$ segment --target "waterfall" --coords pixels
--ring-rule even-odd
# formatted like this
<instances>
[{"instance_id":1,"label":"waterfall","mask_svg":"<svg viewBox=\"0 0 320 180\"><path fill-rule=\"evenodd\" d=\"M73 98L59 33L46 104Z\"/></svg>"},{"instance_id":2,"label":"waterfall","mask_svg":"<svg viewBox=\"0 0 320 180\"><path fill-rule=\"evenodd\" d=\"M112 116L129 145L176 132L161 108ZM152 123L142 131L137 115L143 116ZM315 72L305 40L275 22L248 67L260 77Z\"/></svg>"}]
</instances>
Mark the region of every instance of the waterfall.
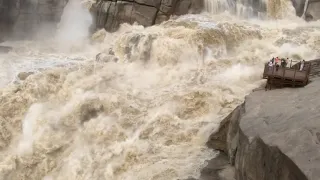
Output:
<instances>
[{"instance_id":1,"label":"waterfall","mask_svg":"<svg viewBox=\"0 0 320 180\"><path fill-rule=\"evenodd\" d=\"M305 19L305 15L309 4L309 0L306 0L305 2L304 9L303 13L301 17L304 19Z\"/></svg>"},{"instance_id":2,"label":"waterfall","mask_svg":"<svg viewBox=\"0 0 320 180\"><path fill-rule=\"evenodd\" d=\"M254 17L264 18L266 10L266 0L255 0L257 1L243 0L240 1L236 0L205 0L204 2L205 10L210 13L212 14L216 14L221 13L227 11L239 17L249 18Z\"/></svg>"}]
</instances>

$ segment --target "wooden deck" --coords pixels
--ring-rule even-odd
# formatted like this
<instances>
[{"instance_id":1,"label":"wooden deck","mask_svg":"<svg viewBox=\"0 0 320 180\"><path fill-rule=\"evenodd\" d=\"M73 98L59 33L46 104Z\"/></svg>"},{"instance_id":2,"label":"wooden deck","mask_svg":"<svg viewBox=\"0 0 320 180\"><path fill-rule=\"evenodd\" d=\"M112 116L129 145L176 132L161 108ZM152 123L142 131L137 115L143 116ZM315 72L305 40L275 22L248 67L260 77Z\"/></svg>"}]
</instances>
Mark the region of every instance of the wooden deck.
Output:
<instances>
[{"instance_id":1,"label":"wooden deck","mask_svg":"<svg viewBox=\"0 0 320 180\"><path fill-rule=\"evenodd\" d=\"M275 66L271 67L270 67L266 64L264 69L263 78L267 79L266 90L269 86L269 89L271 89L271 86L282 86L280 87L289 86L295 87L298 86L304 86L308 84L309 80L309 76L311 68L311 63L310 63L306 61L304 67L301 72L299 69L300 67L300 63L295 64L291 67L287 67L283 68L284 67L279 67L278 70Z\"/></svg>"}]
</instances>

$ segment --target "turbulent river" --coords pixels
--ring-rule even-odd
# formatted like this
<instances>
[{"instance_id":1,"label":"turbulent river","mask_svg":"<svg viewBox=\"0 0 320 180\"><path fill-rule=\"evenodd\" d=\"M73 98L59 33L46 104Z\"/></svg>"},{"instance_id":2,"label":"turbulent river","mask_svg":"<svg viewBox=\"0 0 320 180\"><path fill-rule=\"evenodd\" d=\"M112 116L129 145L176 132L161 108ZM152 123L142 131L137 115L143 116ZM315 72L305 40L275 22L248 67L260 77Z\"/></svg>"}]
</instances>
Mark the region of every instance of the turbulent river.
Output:
<instances>
[{"instance_id":1,"label":"turbulent river","mask_svg":"<svg viewBox=\"0 0 320 180\"><path fill-rule=\"evenodd\" d=\"M0 56L0 179L7 180L140 180L166 180L193 177L197 178L206 161L215 157L217 152L206 147L206 142L210 134L219 127L219 122L238 105L243 102L245 96L265 82L261 78L264 63L273 56L286 57L294 60L311 59L319 56L320 42L320 22L308 23L297 17L291 4L283 0L270 1L264 18L249 18L226 11L221 11L222 7L228 10L228 4L224 4L220 1L206 0L206 11L198 15L185 15L152 27L123 24L117 32L111 33L100 31L86 39L90 18L87 11L67 6L63 15L57 35L36 41L4 42L14 47L13 51ZM24 81L20 81L17 77L18 72L36 72ZM272 3L282 4L276 10ZM83 18L83 22L67 23L78 20ZM251 12L244 7L241 12ZM96 55L101 52L99 58L96 62Z\"/></svg>"}]
</instances>

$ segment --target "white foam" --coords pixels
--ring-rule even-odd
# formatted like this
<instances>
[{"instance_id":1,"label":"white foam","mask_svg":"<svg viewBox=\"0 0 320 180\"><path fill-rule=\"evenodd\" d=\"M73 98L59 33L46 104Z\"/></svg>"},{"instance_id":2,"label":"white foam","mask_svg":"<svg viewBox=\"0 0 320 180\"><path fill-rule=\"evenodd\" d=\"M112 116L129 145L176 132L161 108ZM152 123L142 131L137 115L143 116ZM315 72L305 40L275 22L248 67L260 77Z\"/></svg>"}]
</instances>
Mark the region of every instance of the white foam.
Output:
<instances>
[{"instance_id":1,"label":"white foam","mask_svg":"<svg viewBox=\"0 0 320 180\"><path fill-rule=\"evenodd\" d=\"M0 160L5 166L0 166L0 178L8 174L14 179L23 176L32 179L55 180L110 179L182 179L190 177L198 178L206 160L216 157L216 152L206 147L205 143L212 132L217 130L222 119L244 100L245 95L262 84L261 75L264 63L273 56L310 59L319 56L317 38L320 31L319 23L313 22L309 24L293 18L277 20L244 20L225 12L217 14L186 15L153 27L146 28L136 25L122 24L118 32L112 33L101 31L94 35L95 44L85 44L74 49L69 46L63 50L54 47L60 42L50 39L43 42L20 42L14 45L14 52L1 57L3 76L11 80L11 72L17 73L26 70L55 66L59 64L81 64L81 68L73 69L66 67L44 71L29 78L15 89L5 88L1 91L0 115L6 120L1 130L0 144L6 144L8 148L0 151L1 157L9 157L5 160ZM107 59L111 48L119 62L94 62L96 54L101 51ZM72 40L87 42L83 38L87 31L80 29L81 34L76 34ZM68 25L75 15L70 11L64 13ZM1 135L7 133L9 128L13 139ZM66 27L66 34L73 33L73 28ZM87 23L75 27L87 29ZM2 78L3 84L9 83ZM19 162L19 166L15 166L15 161ZM61 38L60 43L67 39ZM288 22L288 26L283 23Z\"/></svg>"}]
</instances>

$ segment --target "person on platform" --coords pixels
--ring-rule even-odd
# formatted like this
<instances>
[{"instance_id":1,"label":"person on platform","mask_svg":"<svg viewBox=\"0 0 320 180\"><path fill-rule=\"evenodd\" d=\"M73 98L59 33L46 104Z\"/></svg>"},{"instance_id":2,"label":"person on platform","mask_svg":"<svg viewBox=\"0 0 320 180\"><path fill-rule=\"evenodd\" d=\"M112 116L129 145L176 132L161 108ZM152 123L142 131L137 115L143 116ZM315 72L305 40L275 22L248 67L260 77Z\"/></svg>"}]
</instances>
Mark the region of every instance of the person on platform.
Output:
<instances>
[{"instance_id":1,"label":"person on platform","mask_svg":"<svg viewBox=\"0 0 320 180\"><path fill-rule=\"evenodd\" d=\"M273 56L272 59L269 61L272 62L274 65L275 58Z\"/></svg>"},{"instance_id":2,"label":"person on platform","mask_svg":"<svg viewBox=\"0 0 320 180\"><path fill-rule=\"evenodd\" d=\"M279 64L279 58L277 56L275 59L275 64Z\"/></svg>"},{"instance_id":3,"label":"person on platform","mask_svg":"<svg viewBox=\"0 0 320 180\"><path fill-rule=\"evenodd\" d=\"M281 60L281 67L284 68L285 68L285 59L283 57Z\"/></svg>"},{"instance_id":4,"label":"person on platform","mask_svg":"<svg viewBox=\"0 0 320 180\"><path fill-rule=\"evenodd\" d=\"M268 64L269 70L269 71L272 70L273 65L273 61L271 59Z\"/></svg>"},{"instance_id":5,"label":"person on platform","mask_svg":"<svg viewBox=\"0 0 320 180\"><path fill-rule=\"evenodd\" d=\"M300 71L302 71L304 67L305 63L305 61L304 59L301 63L300 67Z\"/></svg>"}]
</instances>

